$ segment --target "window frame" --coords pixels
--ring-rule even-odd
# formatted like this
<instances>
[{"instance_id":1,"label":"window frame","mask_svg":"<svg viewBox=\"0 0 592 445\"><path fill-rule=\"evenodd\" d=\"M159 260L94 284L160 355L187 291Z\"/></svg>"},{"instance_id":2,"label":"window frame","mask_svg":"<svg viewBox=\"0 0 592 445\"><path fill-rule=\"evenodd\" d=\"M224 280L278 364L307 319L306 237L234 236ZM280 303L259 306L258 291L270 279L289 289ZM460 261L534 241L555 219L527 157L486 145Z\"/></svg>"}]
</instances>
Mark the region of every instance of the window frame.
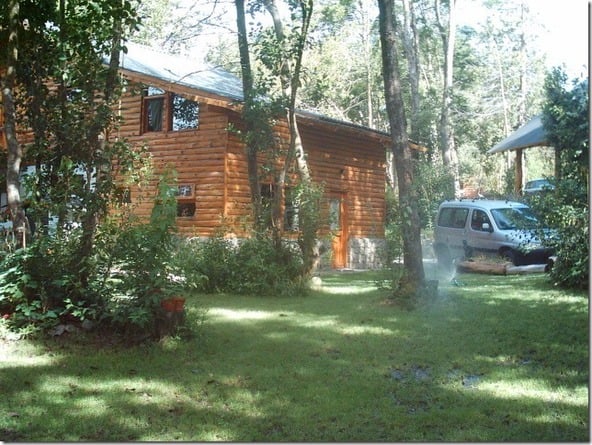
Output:
<instances>
[{"instance_id":1,"label":"window frame","mask_svg":"<svg viewBox=\"0 0 592 445\"><path fill-rule=\"evenodd\" d=\"M197 208L195 200L195 184L191 183L181 183L177 185L177 189L175 193L177 204L177 218L186 218L190 219L195 217L196 215ZM183 214L184 210L188 208L190 209L190 214ZM183 190L188 190L188 192L180 192Z\"/></svg>"},{"instance_id":2,"label":"window frame","mask_svg":"<svg viewBox=\"0 0 592 445\"><path fill-rule=\"evenodd\" d=\"M140 122L141 130L141 134L152 133L172 132L193 131L198 130L200 125L200 102L189 98L184 95L163 89L154 85L145 85L142 89L142 98ZM194 113L196 122L194 126L179 128L174 129L177 118L175 118L176 107L174 101L178 99L195 104L196 109ZM153 107L160 109L160 117L159 121L160 125L158 129L152 129L150 115L154 103L158 103L161 105ZM153 90L157 90L155 95Z\"/></svg>"}]
</instances>

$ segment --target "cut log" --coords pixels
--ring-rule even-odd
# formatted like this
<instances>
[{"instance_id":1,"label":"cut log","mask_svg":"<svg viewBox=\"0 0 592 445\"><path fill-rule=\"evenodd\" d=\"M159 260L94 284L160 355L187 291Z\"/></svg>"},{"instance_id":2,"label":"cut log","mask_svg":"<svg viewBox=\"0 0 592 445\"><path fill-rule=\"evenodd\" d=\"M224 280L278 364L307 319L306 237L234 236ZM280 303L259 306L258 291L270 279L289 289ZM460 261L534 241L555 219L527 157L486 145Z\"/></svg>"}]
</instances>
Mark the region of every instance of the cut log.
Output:
<instances>
[{"instance_id":1,"label":"cut log","mask_svg":"<svg viewBox=\"0 0 592 445\"><path fill-rule=\"evenodd\" d=\"M457 272L478 273L489 274L506 275L506 263L490 263L470 261L462 261L457 264Z\"/></svg>"},{"instance_id":2,"label":"cut log","mask_svg":"<svg viewBox=\"0 0 592 445\"><path fill-rule=\"evenodd\" d=\"M544 264L536 264L520 266L515 266L510 263L493 263L470 261L462 261L457 264L457 272L490 274L503 275L535 273L542 273L547 271L548 265Z\"/></svg>"},{"instance_id":3,"label":"cut log","mask_svg":"<svg viewBox=\"0 0 592 445\"><path fill-rule=\"evenodd\" d=\"M506 268L506 274L516 274L537 273L541 273L546 272L547 264L531 264L533 265L517 266L511 266L511 265Z\"/></svg>"}]
</instances>

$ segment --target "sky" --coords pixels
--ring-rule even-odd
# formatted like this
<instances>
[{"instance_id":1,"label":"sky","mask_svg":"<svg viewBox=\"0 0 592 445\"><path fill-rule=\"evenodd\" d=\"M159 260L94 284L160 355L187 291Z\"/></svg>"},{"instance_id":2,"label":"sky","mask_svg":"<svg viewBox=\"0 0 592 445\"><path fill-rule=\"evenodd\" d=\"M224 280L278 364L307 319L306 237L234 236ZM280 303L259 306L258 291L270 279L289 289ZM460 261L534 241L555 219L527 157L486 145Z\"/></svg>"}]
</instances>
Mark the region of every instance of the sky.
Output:
<instances>
[{"instance_id":1,"label":"sky","mask_svg":"<svg viewBox=\"0 0 592 445\"><path fill-rule=\"evenodd\" d=\"M547 56L547 67L564 66L566 72L570 78L574 78L588 75L589 37L589 14L588 10L589 0L526 0L534 22L541 23L540 36L537 41L528 43L534 45ZM476 24L483 20L485 16L480 8L481 1L473 0L459 0L458 4L459 12L459 22Z\"/></svg>"},{"instance_id":2,"label":"sky","mask_svg":"<svg viewBox=\"0 0 592 445\"><path fill-rule=\"evenodd\" d=\"M589 4L592 0L525 0L531 12L533 21L542 24L538 41L528 43L537 46L540 51L547 55L547 68L565 65L565 69L570 78L574 78L588 75L589 59ZM458 0L459 24L463 23L475 25L485 20L487 13L482 6L483 0ZM377 0L365 0L373 3ZM183 0L192 2L195 0ZM515 0L516 3L523 0ZM232 3L228 6L232 9Z\"/></svg>"},{"instance_id":3,"label":"sky","mask_svg":"<svg viewBox=\"0 0 592 445\"><path fill-rule=\"evenodd\" d=\"M589 64L589 0L539 1L530 1L530 8L540 14L541 21L549 28L549 33L542 36L540 44L547 52L549 65L554 66L565 63L567 72L572 78L582 74L587 75Z\"/></svg>"}]
</instances>

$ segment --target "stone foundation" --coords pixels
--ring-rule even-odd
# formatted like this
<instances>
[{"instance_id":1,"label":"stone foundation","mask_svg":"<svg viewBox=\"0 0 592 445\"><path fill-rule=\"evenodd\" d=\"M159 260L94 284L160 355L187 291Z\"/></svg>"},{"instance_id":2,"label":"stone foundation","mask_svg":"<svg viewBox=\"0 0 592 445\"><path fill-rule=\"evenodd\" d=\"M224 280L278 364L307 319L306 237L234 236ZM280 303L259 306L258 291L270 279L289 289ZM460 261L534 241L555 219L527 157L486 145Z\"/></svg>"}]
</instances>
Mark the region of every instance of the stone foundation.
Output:
<instances>
[{"instance_id":1,"label":"stone foundation","mask_svg":"<svg viewBox=\"0 0 592 445\"><path fill-rule=\"evenodd\" d=\"M348 267L354 269L378 269L384 267L386 260L386 240L382 238L350 238L348 245Z\"/></svg>"}]
</instances>

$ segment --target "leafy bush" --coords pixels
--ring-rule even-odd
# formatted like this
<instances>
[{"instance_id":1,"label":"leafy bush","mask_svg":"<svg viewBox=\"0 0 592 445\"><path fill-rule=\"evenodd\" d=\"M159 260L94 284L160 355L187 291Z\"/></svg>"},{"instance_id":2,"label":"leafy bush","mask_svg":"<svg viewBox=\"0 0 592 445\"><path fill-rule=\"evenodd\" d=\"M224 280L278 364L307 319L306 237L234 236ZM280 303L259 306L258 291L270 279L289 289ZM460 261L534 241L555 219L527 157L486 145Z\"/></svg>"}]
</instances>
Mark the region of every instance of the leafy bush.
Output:
<instances>
[{"instance_id":1,"label":"leafy bush","mask_svg":"<svg viewBox=\"0 0 592 445\"><path fill-rule=\"evenodd\" d=\"M72 262L71 258L78 244L80 230L76 229L66 233L39 237L26 249L19 249L5 256L0 266L3 271L0 275L0 311L10 315L11 325L13 329L30 333L53 327L64 319L73 316L80 320L93 317L100 309L100 295L93 286L84 287L79 281L78 266Z\"/></svg>"},{"instance_id":2,"label":"leafy bush","mask_svg":"<svg viewBox=\"0 0 592 445\"><path fill-rule=\"evenodd\" d=\"M25 329L29 332L54 326L60 322L89 319L128 334L153 331L160 315L160 301L168 295L182 290L182 284L171 281L170 276L176 272L172 259L175 243L174 233L176 214L176 199L174 193L174 179L169 172L160 179L158 191L149 223L140 224L129 218L116 222L111 217L98 228L93 256L86 262L88 282L81 283L80 264L73 260L79 248L82 229L75 229L51 234L39 234L29 247L7 254L0 265L0 312L10 314L11 326L17 329Z\"/></svg>"},{"instance_id":3,"label":"leafy bush","mask_svg":"<svg viewBox=\"0 0 592 445\"><path fill-rule=\"evenodd\" d=\"M232 292L240 294L275 295L290 295L304 291L303 266L302 254L296 245L285 242L278 246L271 235L263 234L237 242L219 235L203 240L193 240L185 242L182 255L186 259L179 261L185 279L192 287L209 293L220 292Z\"/></svg>"},{"instance_id":4,"label":"leafy bush","mask_svg":"<svg viewBox=\"0 0 592 445\"><path fill-rule=\"evenodd\" d=\"M239 246L235 261L238 266L232 286L235 292L243 294L270 295L290 295L303 290L303 284L301 279L303 270L303 262L302 257L296 246L292 246L286 242L277 245L271 237L261 236L244 240Z\"/></svg>"},{"instance_id":5,"label":"leafy bush","mask_svg":"<svg viewBox=\"0 0 592 445\"><path fill-rule=\"evenodd\" d=\"M223 234L219 234L215 236L202 241L194 241L192 244L195 250L194 259L194 271L204 277L202 290L209 293L218 292L223 292L231 290L231 284L235 279L236 272L239 268L236 258L236 248L232 240L224 238Z\"/></svg>"},{"instance_id":6,"label":"leafy bush","mask_svg":"<svg viewBox=\"0 0 592 445\"><path fill-rule=\"evenodd\" d=\"M174 232L176 228L176 205L174 172L166 171L159 180L157 192L149 223L133 224L121 227L118 231L110 253L110 259L116 270L104 284L104 290L110 290L111 296L107 298L108 307L102 317L117 328L129 333L138 333L144 331L153 331L158 320L161 300L181 291L183 286L171 280L171 276L178 272L174 267L173 256L175 245Z\"/></svg>"},{"instance_id":7,"label":"leafy bush","mask_svg":"<svg viewBox=\"0 0 592 445\"><path fill-rule=\"evenodd\" d=\"M449 170L445 166L431 162L426 159L420 159L415 164L415 178L414 185L418 200L418 207L421 223L423 229L432 229L439 204L445 200L454 198L454 192L452 176Z\"/></svg>"},{"instance_id":8,"label":"leafy bush","mask_svg":"<svg viewBox=\"0 0 592 445\"><path fill-rule=\"evenodd\" d=\"M557 151L556 180L554 191L531 198L531 205L543 219L547 226L557 230L557 236L547 241L555 250L558 260L549 275L556 284L567 287L587 288L589 280L589 211L588 204L589 164L589 116L588 79L573 80L571 87L567 86L568 76L560 69L555 69L547 75L545 82L546 98L542 121L551 144Z\"/></svg>"},{"instance_id":9,"label":"leafy bush","mask_svg":"<svg viewBox=\"0 0 592 445\"><path fill-rule=\"evenodd\" d=\"M550 272L550 277L556 284L570 288L587 288L589 279L589 215L586 185L572 179L564 179L557 183L555 190L534 196L529 199L529 204L537 213L546 226L556 230L555 236L549 237L542 236L547 246L554 249L557 260Z\"/></svg>"}]
</instances>

